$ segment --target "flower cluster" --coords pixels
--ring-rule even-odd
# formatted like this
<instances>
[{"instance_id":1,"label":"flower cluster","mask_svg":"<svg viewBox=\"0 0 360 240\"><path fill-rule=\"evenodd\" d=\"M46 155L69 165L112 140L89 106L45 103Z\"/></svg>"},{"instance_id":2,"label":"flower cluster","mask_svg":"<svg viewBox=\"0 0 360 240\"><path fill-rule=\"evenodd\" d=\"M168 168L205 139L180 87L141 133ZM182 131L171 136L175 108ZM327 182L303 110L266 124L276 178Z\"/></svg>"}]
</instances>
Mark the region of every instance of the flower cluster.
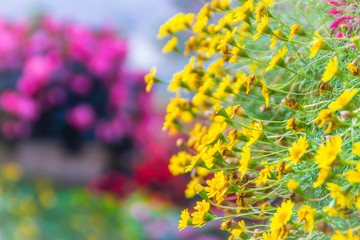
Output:
<instances>
[{"instance_id":1,"label":"flower cluster","mask_svg":"<svg viewBox=\"0 0 360 240\"><path fill-rule=\"evenodd\" d=\"M133 191L129 186L145 186L154 189L180 189L178 193L173 193L172 197L179 200L185 185L185 177L180 176L174 180L167 168L167 160L172 153L175 145L165 139L167 134L154 134L161 131L163 114L156 111L152 102L152 94L145 91L144 72L131 70L126 62L128 52L127 41L119 37L117 31L105 26L95 29L80 24L61 21L45 16L30 22L13 22L0 20L0 77L2 81L0 88L0 108L2 112L0 123L1 134L7 142L29 138L54 138L62 142L71 150L78 150L84 142L98 140L103 143L109 154L108 173L93 180L91 184L92 189L126 195Z\"/></svg>"},{"instance_id":2,"label":"flower cluster","mask_svg":"<svg viewBox=\"0 0 360 240\"><path fill-rule=\"evenodd\" d=\"M332 31L331 33L339 38L341 38L344 36L350 36L352 31L356 28L359 23L360 18L356 15L356 11L358 10L358 3L354 6L348 3L352 2L350 1L345 0L335 1L327 0L328 4L332 5L334 7L327 13L331 16L335 18L330 26L330 27Z\"/></svg>"},{"instance_id":3,"label":"flower cluster","mask_svg":"<svg viewBox=\"0 0 360 240\"><path fill-rule=\"evenodd\" d=\"M181 213L180 230L189 226L201 227L211 221L222 221L221 230L228 231L231 239L309 239L359 239L360 221L360 178L359 97L359 69L358 62L360 50L357 27L347 28L347 36L340 41L332 36L331 16L327 14L331 5L324 1L297 1L247 0L241 1L213 0L205 3L197 14L178 14L161 26L159 37L171 37L172 50L192 56L182 71L175 73L169 84L169 90L177 92L176 98L172 99L167 109L164 127L170 134L183 133L188 137L179 139L177 143L181 151L171 158L169 168L174 175L190 173L191 179L185 192L186 197L192 198L197 194L204 200L197 202L193 210L186 209ZM357 1L345 1L343 8L356 10L354 14L358 14L359 6ZM159 81L152 72L147 77L148 88ZM214 208L223 210L223 215L214 215Z\"/></svg>"},{"instance_id":4,"label":"flower cluster","mask_svg":"<svg viewBox=\"0 0 360 240\"><path fill-rule=\"evenodd\" d=\"M140 129L150 121L151 116L145 103L149 102L150 95L138 90L143 88L143 73L131 71L126 65L126 58L128 50L126 39L119 38L116 31L108 27L103 27L95 30L77 23L69 23L47 17L42 17L36 21L22 22L12 22L1 20L0 29L0 75L2 79L0 102L0 109L6 113L1 120L1 129L4 137L9 140L26 138L35 136L64 138L69 142L81 141L92 136L108 144L117 144L126 136L138 136L142 133L130 132L130 129Z\"/></svg>"}]
</instances>

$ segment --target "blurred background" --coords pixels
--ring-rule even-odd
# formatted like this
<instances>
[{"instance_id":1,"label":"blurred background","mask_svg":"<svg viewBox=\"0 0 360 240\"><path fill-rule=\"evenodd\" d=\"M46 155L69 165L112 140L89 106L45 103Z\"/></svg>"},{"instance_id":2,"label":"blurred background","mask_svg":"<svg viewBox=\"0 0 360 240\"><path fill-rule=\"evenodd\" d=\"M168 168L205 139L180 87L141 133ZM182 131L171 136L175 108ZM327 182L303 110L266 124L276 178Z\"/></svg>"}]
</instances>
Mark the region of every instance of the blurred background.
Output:
<instances>
[{"instance_id":1,"label":"blurred background","mask_svg":"<svg viewBox=\"0 0 360 240\"><path fill-rule=\"evenodd\" d=\"M156 39L159 26L178 12L193 12L200 8L199 2L192 0L74 0L14 0L10 1L0 0L0 240L55 239L86 239L90 240L121 239L223 239L211 226L195 230L189 229L179 232L177 226L181 210L192 203L183 197L187 180L185 176L172 176L168 169L169 158L175 153L176 137L169 137L162 130L164 111L171 96L164 87L156 86L150 94L145 92L144 76L154 65L158 70L158 78L169 81L173 73L182 69L186 60L175 53L163 54L161 50L166 41Z\"/></svg>"}]
</instances>

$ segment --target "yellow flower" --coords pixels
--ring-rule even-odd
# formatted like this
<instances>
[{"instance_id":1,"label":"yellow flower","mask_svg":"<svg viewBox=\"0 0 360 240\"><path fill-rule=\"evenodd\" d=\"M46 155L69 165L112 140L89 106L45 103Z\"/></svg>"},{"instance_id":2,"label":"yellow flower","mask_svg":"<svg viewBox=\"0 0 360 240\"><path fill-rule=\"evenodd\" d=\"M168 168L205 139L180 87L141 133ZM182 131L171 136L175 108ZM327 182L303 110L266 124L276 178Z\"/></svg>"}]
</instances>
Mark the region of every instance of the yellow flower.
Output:
<instances>
[{"instance_id":1,"label":"yellow flower","mask_svg":"<svg viewBox=\"0 0 360 240\"><path fill-rule=\"evenodd\" d=\"M208 196L209 198L215 196L216 200L217 200L217 204L220 204L224 199L226 195L226 193L228 189L228 182L224 175L223 171L222 171L215 173L214 178L206 181L209 187L205 187L205 191L208 192Z\"/></svg>"},{"instance_id":2,"label":"yellow flower","mask_svg":"<svg viewBox=\"0 0 360 240\"><path fill-rule=\"evenodd\" d=\"M338 154L342 152L341 147L342 143L342 139L341 136L334 136L329 138L326 142L326 144L322 144L318 150L317 149L317 154L315 157L315 162L321 170L320 169L319 175L317 181L313 184L314 188L315 188L322 185L327 177L330 170L331 165L336 158Z\"/></svg>"},{"instance_id":3,"label":"yellow flower","mask_svg":"<svg viewBox=\"0 0 360 240\"><path fill-rule=\"evenodd\" d=\"M21 165L15 162L10 162L0 166L0 176L4 178L4 179L12 182L16 182L20 180L22 178L23 174L23 169Z\"/></svg>"},{"instance_id":4,"label":"yellow flower","mask_svg":"<svg viewBox=\"0 0 360 240\"><path fill-rule=\"evenodd\" d=\"M316 210L307 205L303 205L298 211L299 220L299 224L303 221L305 222L304 226L304 230L308 230L309 233L311 233L314 227L314 215L316 211Z\"/></svg>"},{"instance_id":5,"label":"yellow flower","mask_svg":"<svg viewBox=\"0 0 360 240\"><path fill-rule=\"evenodd\" d=\"M264 78L261 78L260 80L263 86L262 87L262 94L265 99L266 107L267 108L269 104L269 93L268 93L266 81L265 82Z\"/></svg>"},{"instance_id":6,"label":"yellow flower","mask_svg":"<svg viewBox=\"0 0 360 240\"><path fill-rule=\"evenodd\" d=\"M325 71L321 80L324 83L328 81L333 78L336 74L338 70L337 57L336 55L334 58L335 59L329 59L329 61L326 67Z\"/></svg>"},{"instance_id":7,"label":"yellow flower","mask_svg":"<svg viewBox=\"0 0 360 240\"><path fill-rule=\"evenodd\" d=\"M290 27L291 32L290 35L287 36L289 39L290 42L294 37L295 35L301 32L301 29L299 24L296 24Z\"/></svg>"},{"instance_id":8,"label":"yellow flower","mask_svg":"<svg viewBox=\"0 0 360 240\"><path fill-rule=\"evenodd\" d=\"M314 182L313 187L315 188L321 186L325 181L329 173L330 169L330 167L325 167L321 169L320 169L318 177L316 181Z\"/></svg>"},{"instance_id":9,"label":"yellow flower","mask_svg":"<svg viewBox=\"0 0 360 240\"><path fill-rule=\"evenodd\" d=\"M160 27L159 32L157 37L160 38L162 38L170 34L180 31L184 30L185 28L189 28L193 21L195 15L191 13L186 15L182 13L179 13L172 18L170 19L164 24Z\"/></svg>"},{"instance_id":10,"label":"yellow flower","mask_svg":"<svg viewBox=\"0 0 360 240\"><path fill-rule=\"evenodd\" d=\"M205 164L208 168L212 168L214 165L214 163L215 157L213 156L221 150L222 142L221 140L218 140L216 144L215 144L211 147L207 147L205 150L204 154L203 154L202 158Z\"/></svg>"},{"instance_id":11,"label":"yellow flower","mask_svg":"<svg viewBox=\"0 0 360 240\"><path fill-rule=\"evenodd\" d=\"M354 143L353 146L352 154L359 156L360 156L360 142L356 142L358 143Z\"/></svg>"},{"instance_id":12,"label":"yellow flower","mask_svg":"<svg viewBox=\"0 0 360 240\"><path fill-rule=\"evenodd\" d=\"M326 212L330 217L334 216L337 216L338 214L337 210L334 208L332 208L328 206L323 208L324 212Z\"/></svg>"},{"instance_id":13,"label":"yellow flower","mask_svg":"<svg viewBox=\"0 0 360 240\"><path fill-rule=\"evenodd\" d=\"M196 178L192 178L189 183L188 183L184 192L185 193L185 197L188 198L192 198L196 195L197 191L196 193L196 188L199 184L200 185L197 179Z\"/></svg>"},{"instance_id":14,"label":"yellow flower","mask_svg":"<svg viewBox=\"0 0 360 240\"><path fill-rule=\"evenodd\" d=\"M232 41L236 33L238 28L236 27L230 32L231 31L227 31L225 36L223 36L219 43L219 46L218 44L217 49L221 49L226 46L227 46L228 43L231 43L231 39Z\"/></svg>"},{"instance_id":15,"label":"yellow flower","mask_svg":"<svg viewBox=\"0 0 360 240\"><path fill-rule=\"evenodd\" d=\"M305 129L304 128L300 128L296 123L296 119L294 118L290 118L290 119L286 121L287 125L286 129L292 129L295 133L297 132L301 132Z\"/></svg>"},{"instance_id":16,"label":"yellow flower","mask_svg":"<svg viewBox=\"0 0 360 240\"><path fill-rule=\"evenodd\" d=\"M275 47L275 45L279 38L276 36L282 36L282 31L279 29L274 31L273 32L274 35L270 41L272 42L270 46L271 49Z\"/></svg>"},{"instance_id":17,"label":"yellow flower","mask_svg":"<svg viewBox=\"0 0 360 240\"><path fill-rule=\"evenodd\" d=\"M296 164L299 163L300 159L304 154L308 146L308 141L306 140L306 136L302 137L300 137L298 141L293 143L291 148L289 150L290 157L286 158L286 160L291 160L291 162L285 167L287 168L291 166L292 164Z\"/></svg>"},{"instance_id":18,"label":"yellow flower","mask_svg":"<svg viewBox=\"0 0 360 240\"><path fill-rule=\"evenodd\" d=\"M359 236L356 235L354 236L351 228L350 230L349 228L347 236L345 236L339 231L335 231L335 233L332 237L331 240L359 240Z\"/></svg>"},{"instance_id":19,"label":"yellow flower","mask_svg":"<svg viewBox=\"0 0 360 240\"><path fill-rule=\"evenodd\" d=\"M313 58L315 56L318 51L324 47L323 39L316 30L315 33L315 35L319 38L315 38L314 36L314 40L310 43L314 46L311 48L310 49L311 55L308 57Z\"/></svg>"},{"instance_id":20,"label":"yellow flower","mask_svg":"<svg viewBox=\"0 0 360 240\"><path fill-rule=\"evenodd\" d=\"M230 75L226 75L226 77L223 77L222 80L219 85L215 92L213 94L215 97L220 99L225 98L232 92L232 90L230 86L231 84L230 79Z\"/></svg>"},{"instance_id":21,"label":"yellow flower","mask_svg":"<svg viewBox=\"0 0 360 240\"><path fill-rule=\"evenodd\" d=\"M256 41L261 35L267 31L268 27L268 26L270 19L267 14L261 18L261 22L257 25L257 29L258 33L253 36L253 41Z\"/></svg>"},{"instance_id":22,"label":"yellow flower","mask_svg":"<svg viewBox=\"0 0 360 240\"><path fill-rule=\"evenodd\" d=\"M173 38L170 39L172 40L169 40L162 50L165 53L167 53L174 50L175 48L176 50L177 41L178 41L177 37L173 37Z\"/></svg>"},{"instance_id":23,"label":"yellow flower","mask_svg":"<svg viewBox=\"0 0 360 240\"><path fill-rule=\"evenodd\" d=\"M343 92L341 96L339 96L336 100L329 104L328 108L332 110L330 111L334 111L333 112L338 110L346 106L353 96L360 90L355 88L350 91L347 89Z\"/></svg>"},{"instance_id":24,"label":"yellow flower","mask_svg":"<svg viewBox=\"0 0 360 240\"><path fill-rule=\"evenodd\" d=\"M252 16L253 8L253 0L247 0L244 4L236 9L235 8L234 16L235 18L233 23L237 23L241 21L245 20L250 16Z\"/></svg>"},{"instance_id":25,"label":"yellow flower","mask_svg":"<svg viewBox=\"0 0 360 240\"><path fill-rule=\"evenodd\" d=\"M338 193L341 193L341 187L339 185L332 183L328 183L327 186L327 190L331 191L330 192L330 197L335 198L337 197Z\"/></svg>"},{"instance_id":26,"label":"yellow flower","mask_svg":"<svg viewBox=\"0 0 360 240\"><path fill-rule=\"evenodd\" d=\"M175 176L186 173L185 172L185 168L190 160L192 156L192 155L184 151L182 151L177 154L178 155L174 155L170 158L170 162L168 167L170 172Z\"/></svg>"},{"instance_id":27,"label":"yellow flower","mask_svg":"<svg viewBox=\"0 0 360 240\"><path fill-rule=\"evenodd\" d=\"M245 225L246 227L244 220L243 220L239 222L238 221L236 228L233 228L231 232L232 235L227 239L229 240L233 240L235 236L239 238L241 234L245 231Z\"/></svg>"},{"instance_id":28,"label":"yellow flower","mask_svg":"<svg viewBox=\"0 0 360 240\"><path fill-rule=\"evenodd\" d=\"M156 68L154 67L152 68L150 73L146 75L144 79L146 84L147 84L146 89L146 90L148 93L151 89L153 84L155 83L156 79L155 80Z\"/></svg>"},{"instance_id":29,"label":"yellow flower","mask_svg":"<svg viewBox=\"0 0 360 240\"><path fill-rule=\"evenodd\" d=\"M250 149L248 146L243 146L242 150L243 150L241 154L240 164L239 171L242 174L241 179L244 177L248 169L248 167L250 160L251 156Z\"/></svg>"},{"instance_id":30,"label":"yellow flower","mask_svg":"<svg viewBox=\"0 0 360 240\"><path fill-rule=\"evenodd\" d=\"M197 20L193 26L193 32L196 33L200 33L206 28L208 20L208 17L204 16L199 16L198 14L197 19Z\"/></svg>"},{"instance_id":31,"label":"yellow flower","mask_svg":"<svg viewBox=\"0 0 360 240\"><path fill-rule=\"evenodd\" d=\"M316 119L311 122L315 123L319 123L318 128L322 128L326 123L326 122L330 122L334 120L335 118L331 110L327 109L322 109Z\"/></svg>"},{"instance_id":32,"label":"yellow flower","mask_svg":"<svg viewBox=\"0 0 360 240\"><path fill-rule=\"evenodd\" d=\"M354 170L350 170L346 173L346 177L347 181L354 183L360 183L360 163L357 163L356 166L356 171Z\"/></svg>"},{"instance_id":33,"label":"yellow flower","mask_svg":"<svg viewBox=\"0 0 360 240\"><path fill-rule=\"evenodd\" d=\"M265 71L267 72L268 71L272 69L276 65L281 66L279 67L283 67L285 66L284 63L283 58L287 52L289 50L285 47L287 46L284 46L283 49L279 50L277 55L273 57L271 61Z\"/></svg>"},{"instance_id":34,"label":"yellow flower","mask_svg":"<svg viewBox=\"0 0 360 240\"><path fill-rule=\"evenodd\" d=\"M265 9L265 5L260 3L256 8L254 12L255 12L256 16L254 23L256 23L260 20L263 15Z\"/></svg>"},{"instance_id":35,"label":"yellow flower","mask_svg":"<svg viewBox=\"0 0 360 240\"><path fill-rule=\"evenodd\" d=\"M331 164L336 158L338 154L342 152L341 147L342 143L342 139L341 136L331 136L324 145L323 143L317 151L317 155L315 157L316 163L320 168L329 167Z\"/></svg>"},{"instance_id":36,"label":"yellow flower","mask_svg":"<svg viewBox=\"0 0 360 240\"><path fill-rule=\"evenodd\" d=\"M285 224L290 220L294 205L289 199L287 202L283 202L281 205L281 207L277 208L277 214L276 212L272 218L271 217L271 222L270 227L272 232L276 231L280 229L283 229Z\"/></svg>"},{"instance_id":37,"label":"yellow flower","mask_svg":"<svg viewBox=\"0 0 360 240\"><path fill-rule=\"evenodd\" d=\"M358 209L360 209L360 197L358 196L355 202L355 207Z\"/></svg>"},{"instance_id":38,"label":"yellow flower","mask_svg":"<svg viewBox=\"0 0 360 240\"><path fill-rule=\"evenodd\" d=\"M287 187L290 191L294 192L297 187L298 187L298 183L296 181L292 180L291 180L287 183Z\"/></svg>"},{"instance_id":39,"label":"yellow flower","mask_svg":"<svg viewBox=\"0 0 360 240\"><path fill-rule=\"evenodd\" d=\"M227 8L231 0L214 0L211 2L211 6L218 9L223 10Z\"/></svg>"},{"instance_id":40,"label":"yellow flower","mask_svg":"<svg viewBox=\"0 0 360 240\"><path fill-rule=\"evenodd\" d=\"M246 144L246 146L249 146L256 142L259 137L261 136L262 132L262 126L260 121L251 121L251 122L248 127L249 128L244 128L242 131L243 134L249 138L249 140Z\"/></svg>"},{"instance_id":41,"label":"yellow flower","mask_svg":"<svg viewBox=\"0 0 360 240\"><path fill-rule=\"evenodd\" d=\"M359 76L360 74L359 68L355 65L351 63L347 63L346 62L347 68L349 71L351 75L355 76Z\"/></svg>"},{"instance_id":42,"label":"yellow flower","mask_svg":"<svg viewBox=\"0 0 360 240\"><path fill-rule=\"evenodd\" d=\"M246 52L244 51L244 47L246 46L237 45L240 47L234 47L231 51L231 55L234 55L229 59L229 63L235 63L237 60L238 56L242 56L244 57L246 56Z\"/></svg>"},{"instance_id":43,"label":"yellow flower","mask_svg":"<svg viewBox=\"0 0 360 240\"><path fill-rule=\"evenodd\" d=\"M265 183L267 182L267 178L271 176L270 172L274 167L273 165L269 166L270 165L265 165L265 166L260 172L260 174L258 178L255 182L258 187L261 183ZM265 164L265 162L261 162L264 164Z\"/></svg>"},{"instance_id":44,"label":"yellow flower","mask_svg":"<svg viewBox=\"0 0 360 240\"><path fill-rule=\"evenodd\" d=\"M205 216L210 210L210 203L204 200L200 201L202 202L197 202L196 206L194 208L196 211L190 215L193 217L192 224L196 227L202 227L206 222Z\"/></svg>"},{"instance_id":45,"label":"yellow flower","mask_svg":"<svg viewBox=\"0 0 360 240\"><path fill-rule=\"evenodd\" d=\"M181 214L178 227L180 231L184 229L188 226L191 221L190 215L188 209L184 209Z\"/></svg>"}]
</instances>

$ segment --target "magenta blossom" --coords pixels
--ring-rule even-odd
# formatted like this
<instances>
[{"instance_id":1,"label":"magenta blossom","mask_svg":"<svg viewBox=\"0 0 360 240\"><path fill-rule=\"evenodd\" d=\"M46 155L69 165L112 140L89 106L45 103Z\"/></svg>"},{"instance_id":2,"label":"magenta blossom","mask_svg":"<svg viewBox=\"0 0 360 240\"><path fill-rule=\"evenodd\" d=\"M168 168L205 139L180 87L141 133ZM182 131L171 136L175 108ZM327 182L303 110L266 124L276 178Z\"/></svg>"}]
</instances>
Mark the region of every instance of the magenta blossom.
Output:
<instances>
[{"instance_id":1,"label":"magenta blossom","mask_svg":"<svg viewBox=\"0 0 360 240\"><path fill-rule=\"evenodd\" d=\"M79 130L86 130L92 127L94 123L96 115L94 110L90 105L86 104L80 104L71 109L67 112L66 118L69 124L73 127Z\"/></svg>"}]
</instances>

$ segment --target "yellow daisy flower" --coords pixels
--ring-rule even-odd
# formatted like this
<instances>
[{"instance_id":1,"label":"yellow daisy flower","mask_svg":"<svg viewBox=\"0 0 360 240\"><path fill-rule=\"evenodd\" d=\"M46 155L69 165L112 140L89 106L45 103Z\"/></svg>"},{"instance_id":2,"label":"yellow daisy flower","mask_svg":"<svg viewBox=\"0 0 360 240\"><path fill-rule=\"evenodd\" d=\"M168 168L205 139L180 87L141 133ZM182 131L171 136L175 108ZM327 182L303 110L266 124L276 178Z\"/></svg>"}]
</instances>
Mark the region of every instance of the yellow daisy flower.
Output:
<instances>
[{"instance_id":1,"label":"yellow daisy flower","mask_svg":"<svg viewBox=\"0 0 360 240\"><path fill-rule=\"evenodd\" d=\"M317 37L318 38L314 37L314 39L311 43L313 46L310 50L311 53L309 57L312 58L314 57L319 50L324 48L325 47L325 43L323 42L323 38L321 37L317 31L314 32Z\"/></svg>"},{"instance_id":2,"label":"yellow daisy flower","mask_svg":"<svg viewBox=\"0 0 360 240\"><path fill-rule=\"evenodd\" d=\"M349 71L351 75L356 76L360 76L360 72L358 67L352 63L346 63L347 67L347 68Z\"/></svg>"},{"instance_id":3,"label":"yellow daisy flower","mask_svg":"<svg viewBox=\"0 0 360 240\"><path fill-rule=\"evenodd\" d=\"M265 71L267 72L268 71L275 67L275 65L277 65L284 68L285 64L283 60L283 56L284 57L288 50L285 45L282 50L279 49L277 56L273 56L273 57L271 61Z\"/></svg>"},{"instance_id":4,"label":"yellow daisy flower","mask_svg":"<svg viewBox=\"0 0 360 240\"><path fill-rule=\"evenodd\" d=\"M350 91L347 89L343 92L341 96L340 96L334 101L329 104L328 108L333 112L338 110L346 106L348 103L352 98L358 91L358 90L360 90L355 88Z\"/></svg>"},{"instance_id":5,"label":"yellow daisy flower","mask_svg":"<svg viewBox=\"0 0 360 240\"><path fill-rule=\"evenodd\" d=\"M188 209L184 209L181 214L178 227L180 231L184 229L188 226L191 221L191 219Z\"/></svg>"},{"instance_id":6,"label":"yellow daisy flower","mask_svg":"<svg viewBox=\"0 0 360 240\"><path fill-rule=\"evenodd\" d=\"M329 61L327 65L324 74L323 72L323 76L321 80L321 81L325 83L326 82L333 78L336 74L338 70L337 57L336 55L334 58L335 59L329 59Z\"/></svg>"},{"instance_id":7,"label":"yellow daisy flower","mask_svg":"<svg viewBox=\"0 0 360 240\"><path fill-rule=\"evenodd\" d=\"M151 72L144 77L145 83L147 84L146 88L146 92L149 92L151 90L152 86L156 81L155 75L156 73L156 69L154 66L151 70Z\"/></svg>"},{"instance_id":8,"label":"yellow daisy flower","mask_svg":"<svg viewBox=\"0 0 360 240\"><path fill-rule=\"evenodd\" d=\"M256 41L263 33L267 32L269 27L268 26L270 19L267 14L261 18L261 22L257 25L257 29L258 33L253 36L253 41Z\"/></svg>"},{"instance_id":9,"label":"yellow daisy flower","mask_svg":"<svg viewBox=\"0 0 360 240\"><path fill-rule=\"evenodd\" d=\"M308 146L308 141L306 140L306 136L302 137L300 137L298 141L293 143L291 148L289 149L290 157L289 157L284 160L291 160L291 162L285 167L288 168L292 165L300 162L300 158L304 155L306 150Z\"/></svg>"}]
</instances>

